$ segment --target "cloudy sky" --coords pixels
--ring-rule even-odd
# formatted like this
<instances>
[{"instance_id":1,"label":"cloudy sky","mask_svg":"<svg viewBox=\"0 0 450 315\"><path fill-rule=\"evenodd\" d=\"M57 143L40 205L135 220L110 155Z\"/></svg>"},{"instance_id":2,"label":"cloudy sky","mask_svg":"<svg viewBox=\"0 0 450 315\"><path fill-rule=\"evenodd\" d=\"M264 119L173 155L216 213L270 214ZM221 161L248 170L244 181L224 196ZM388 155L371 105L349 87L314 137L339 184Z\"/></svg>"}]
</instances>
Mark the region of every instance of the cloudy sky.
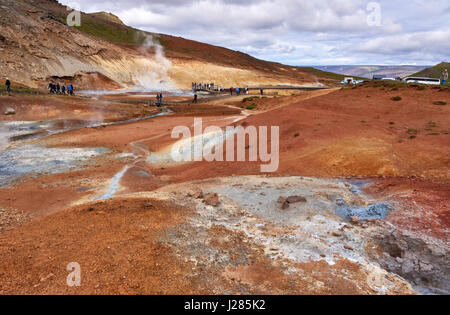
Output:
<instances>
[{"instance_id":1,"label":"cloudy sky","mask_svg":"<svg viewBox=\"0 0 450 315\"><path fill-rule=\"evenodd\" d=\"M144 30L184 37L245 52L259 58L294 65L321 65L374 64L383 65L404 64L431 65L444 61L450 61L450 0L382 0L377 2L362 0L187 0L58 0L64 4L80 8L85 12L107 11L119 16L126 24Z\"/></svg>"}]
</instances>

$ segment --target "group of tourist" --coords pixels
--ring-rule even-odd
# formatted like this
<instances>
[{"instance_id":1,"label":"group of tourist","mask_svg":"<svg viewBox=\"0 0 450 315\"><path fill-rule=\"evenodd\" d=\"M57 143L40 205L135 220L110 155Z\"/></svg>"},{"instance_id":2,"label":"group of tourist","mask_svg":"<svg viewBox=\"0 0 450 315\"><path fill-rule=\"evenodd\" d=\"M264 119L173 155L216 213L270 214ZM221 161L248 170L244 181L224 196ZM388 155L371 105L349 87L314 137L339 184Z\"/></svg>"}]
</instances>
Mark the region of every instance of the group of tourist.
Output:
<instances>
[{"instance_id":1,"label":"group of tourist","mask_svg":"<svg viewBox=\"0 0 450 315\"><path fill-rule=\"evenodd\" d=\"M156 104L157 106L161 106L163 103L163 95L162 93L158 93L156 96Z\"/></svg>"},{"instance_id":2,"label":"group of tourist","mask_svg":"<svg viewBox=\"0 0 450 315\"><path fill-rule=\"evenodd\" d=\"M215 84L213 83L197 83L193 82L192 85L192 90L195 91L210 91L215 89Z\"/></svg>"},{"instance_id":3,"label":"group of tourist","mask_svg":"<svg viewBox=\"0 0 450 315\"><path fill-rule=\"evenodd\" d=\"M48 88L51 94L69 95L74 96L74 89L72 84L69 84L66 89L65 83L61 85L58 83L50 82ZM214 90L215 86L214 83L204 84L206 83L196 83L192 82L192 89L194 93L194 98L193 102L197 103L198 98L197 91L206 90ZM248 87L244 88L237 88L231 87L229 90L231 95L240 95L242 94L247 95L249 91ZM448 71L446 68L440 77L441 85L444 86L448 80ZM163 103L163 96L161 92L156 95L157 105L161 106ZM11 81L6 77L5 85L8 93L11 91ZM263 89L261 89L259 94L263 95L264 93ZM225 89L218 89L222 91Z\"/></svg>"},{"instance_id":4,"label":"group of tourist","mask_svg":"<svg viewBox=\"0 0 450 315\"><path fill-rule=\"evenodd\" d=\"M249 91L248 87L244 88L237 88L231 87L230 90L230 94L232 95L236 94L237 95L242 95L240 94L247 95Z\"/></svg>"},{"instance_id":5,"label":"group of tourist","mask_svg":"<svg viewBox=\"0 0 450 315\"><path fill-rule=\"evenodd\" d=\"M59 83L54 84L56 83L51 82L50 84L49 82L48 88L51 94L55 94L64 95L69 95L73 96L74 94L74 89L72 84L69 84L66 89L66 87L65 84L60 85Z\"/></svg>"}]
</instances>

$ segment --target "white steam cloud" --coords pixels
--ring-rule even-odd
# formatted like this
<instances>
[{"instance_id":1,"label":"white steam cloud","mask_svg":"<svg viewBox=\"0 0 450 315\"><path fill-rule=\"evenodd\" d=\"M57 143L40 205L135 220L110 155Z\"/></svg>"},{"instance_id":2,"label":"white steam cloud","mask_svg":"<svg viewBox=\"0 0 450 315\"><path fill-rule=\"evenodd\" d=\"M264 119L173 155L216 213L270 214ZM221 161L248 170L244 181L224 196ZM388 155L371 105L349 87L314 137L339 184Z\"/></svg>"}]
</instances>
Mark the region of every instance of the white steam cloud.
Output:
<instances>
[{"instance_id":1,"label":"white steam cloud","mask_svg":"<svg viewBox=\"0 0 450 315\"><path fill-rule=\"evenodd\" d=\"M135 89L150 91L170 91L177 90L176 86L170 78L168 73L172 65L170 61L165 56L163 47L150 35L144 33L145 39L144 44L140 48L143 54L148 55L153 53L153 57L150 57L139 59L134 70L131 75L131 79L135 84Z\"/></svg>"},{"instance_id":2,"label":"white steam cloud","mask_svg":"<svg viewBox=\"0 0 450 315\"><path fill-rule=\"evenodd\" d=\"M0 151L4 150L9 144L9 137L10 135L6 132L5 127L4 129L1 123L0 125Z\"/></svg>"}]
</instances>

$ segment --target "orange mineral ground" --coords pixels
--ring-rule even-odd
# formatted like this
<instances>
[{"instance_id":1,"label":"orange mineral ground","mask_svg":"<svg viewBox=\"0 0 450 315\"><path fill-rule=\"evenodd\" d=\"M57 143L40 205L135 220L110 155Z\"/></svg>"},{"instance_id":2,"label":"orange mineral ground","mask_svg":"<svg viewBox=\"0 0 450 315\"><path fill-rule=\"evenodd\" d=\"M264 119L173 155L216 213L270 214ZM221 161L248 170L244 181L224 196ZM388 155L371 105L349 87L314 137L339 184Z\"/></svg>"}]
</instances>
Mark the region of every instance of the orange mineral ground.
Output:
<instances>
[{"instance_id":1,"label":"orange mineral ground","mask_svg":"<svg viewBox=\"0 0 450 315\"><path fill-rule=\"evenodd\" d=\"M111 13L81 13L82 25L70 28L64 21L68 9L54 0L0 1L0 34L0 74L12 82L11 93L0 85L0 294L364 294L449 294L450 168L450 89L388 81L374 81L345 87L339 83L345 76L305 67L288 66L255 58L240 52L168 35L145 32L129 27ZM226 147L220 133L230 127L277 127L280 135L265 143L279 149L271 152L271 161L279 160L273 173L261 171L262 159L250 162L248 153L261 147L255 139ZM201 150L211 145L224 156L241 148L246 154L244 161L174 161L174 153L189 152L199 138ZM49 83L75 86L75 96L48 93ZM210 126L217 130L195 138L172 137L174 130L194 134L202 119L201 133ZM80 286L68 286L68 267L75 265L81 268ZM215 91L198 91L198 103L193 103L192 83L214 83ZM251 88L248 95L230 95L230 87ZM162 92L162 105L155 97Z\"/></svg>"},{"instance_id":2,"label":"orange mineral ground","mask_svg":"<svg viewBox=\"0 0 450 315\"><path fill-rule=\"evenodd\" d=\"M1 98L2 104L15 107L23 128L31 123L33 137L19 137L7 143L2 154L4 180L0 189L0 252L3 258L0 267L0 293L63 294L146 294L393 294L440 293L447 291L446 260L448 248L449 208L450 118L448 105L435 105L450 102L450 92L444 89L403 86L394 90L388 84L381 86L368 83L357 88L304 92L291 96L267 96L250 100L256 106L250 111L244 97L206 97L195 105L178 98L161 117L145 118L162 110L147 105L147 101L127 103L128 97L120 97L120 102L83 98L18 96ZM260 162L192 162L179 164L167 159L172 145L171 130L177 126L193 127L194 117L203 118L203 126L280 126L280 159L278 172L267 174L260 173ZM340 208L355 211L381 211L386 203L390 209L387 218L349 221L338 215ZM65 285L67 263L77 261L83 269L83 285L77 289ZM302 196L306 202L293 203L286 209L276 202L280 196ZM65 122L53 126L53 133L35 121L45 119ZM15 135L10 116L3 116L2 128ZM69 119L74 109L81 112L76 122ZM374 274L380 283L368 281ZM12 167L22 175L10 174ZM393 96L401 96L401 101L392 101Z\"/></svg>"}]
</instances>

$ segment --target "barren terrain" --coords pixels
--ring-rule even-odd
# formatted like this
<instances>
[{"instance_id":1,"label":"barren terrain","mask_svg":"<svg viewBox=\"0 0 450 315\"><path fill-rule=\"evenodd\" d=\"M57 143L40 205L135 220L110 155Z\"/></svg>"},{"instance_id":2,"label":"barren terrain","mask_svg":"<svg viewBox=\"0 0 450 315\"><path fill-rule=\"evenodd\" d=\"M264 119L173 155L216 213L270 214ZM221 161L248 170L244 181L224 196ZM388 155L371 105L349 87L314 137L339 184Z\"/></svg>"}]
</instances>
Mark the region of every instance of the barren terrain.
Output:
<instances>
[{"instance_id":1,"label":"barren terrain","mask_svg":"<svg viewBox=\"0 0 450 315\"><path fill-rule=\"evenodd\" d=\"M293 96L266 96L243 102L245 97L210 97L195 105L176 98L163 110L148 105L148 97L123 95L97 100L86 98L10 96L2 102L17 109L16 121L40 122L45 133L8 142L2 152L0 200L0 293L71 294L384 294L444 293L449 291L448 265L450 120L448 105L434 105L436 101L450 103L449 90L405 86L395 89L368 84L354 89L303 92ZM171 146L178 140L170 138L174 126L193 126L195 117L203 117L203 126L254 125L280 126L280 167L275 174L260 174L259 162L194 162L178 164L168 158ZM82 287L71 288L66 285L66 265L77 261L82 267ZM47 133L47 123L73 118L73 110L80 110L80 124L53 126L55 132ZM16 136L17 130L10 128L11 116L2 116L3 131ZM250 101L256 105L252 110L246 109ZM90 119L101 114L104 120ZM392 101L394 96L401 96L401 101ZM26 103L34 104L31 111Z\"/></svg>"},{"instance_id":2,"label":"barren terrain","mask_svg":"<svg viewBox=\"0 0 450 315\"><path fill-rule=\"evenodd\" d=\"M450 90L446 87L431 87L393 82L366 82L358 86L340 87L342 76L306 67L295 67L259 60L243 53L164 34L147 33L125 25L110 13L81 14L82 25L70 28L66 23L67 9L54 0L0 0L0 73L12 81L12 92L0 87L0 294L441 294L450 294L449 232L450 228ZM268 146L279 159L274 172L263 173L264 160L250 161L250 153L264 140L248 138L240 147L246 152L245 161L175 161L172 154L213 147L216 154L222 148L224 157L239 149L239 140L228 147L224 143L235 136L234 131L221 134L227 127L260 128L279 127L279 138L268 136ZM75 96L47 94L48 82L75 85ZM81 266L81 286L69 287L67 279L71 262ZM193 103L192 83L213 83L224 91L198 91L198 103ZM229 95L231 87L251 87L248 95ZM192 136L184 140L171 135L181 127ZM216 133L193 134L198 128L202 132L209 127L216 127ZM162 104L155 97L161 92L164 96Z\"/></svg>"}]
</instances>

